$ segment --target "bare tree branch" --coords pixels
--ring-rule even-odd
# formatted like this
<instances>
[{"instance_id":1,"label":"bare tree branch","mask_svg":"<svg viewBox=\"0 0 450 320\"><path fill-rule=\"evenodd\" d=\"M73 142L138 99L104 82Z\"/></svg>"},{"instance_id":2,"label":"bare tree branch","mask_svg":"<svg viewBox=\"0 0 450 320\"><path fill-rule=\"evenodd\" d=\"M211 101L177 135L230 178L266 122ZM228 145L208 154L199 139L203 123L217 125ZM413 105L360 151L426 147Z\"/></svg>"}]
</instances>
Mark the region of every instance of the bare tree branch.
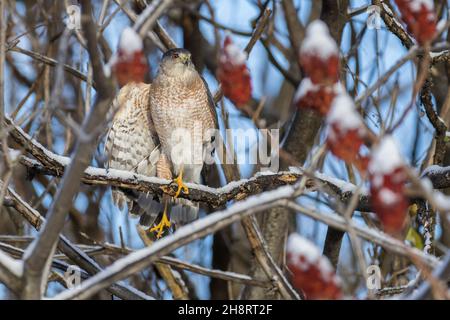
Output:
<instances>
[{"instance_id":1,"label":"bare tree branch","mask_svg":"<svg viewBox=\"0 0 450 320\"><path fill-rule=\"evenodd\" d=\"M79 188L79 182L83 172L89 164L92 154L95 149L98 137L100 133L99 132L89 141L78 141L71 159L70 165L64 175L54 200L47 215L47 220L42 229L39 236L27 249L24 259L25 267L25 286L23 292L23 297L28 298L37 299L41 297L44 287L49 265L50 259L54 252L59 235L62 230L67 213L66 208L70 206L72 200ZM91 112L85 120L82 127L83 133L92 134L105 117L114 96L114 90L111 80L106 78L103 72L103 68L100 58L100 54L97 45L96 27L92 20L91 6L89 2L83 0L83 16L82 20L83 24L83 28L87 41L88 50L94 73L94 80L97 84L97 99L95 105L91 108Z\"/></svg>"},{"instance_id":2,"label":"bare tree branch","mask_svg":"<svg viewBox=\"0 0 450 320\"><path fill-rule=\"evenodd\" d=\"M102 270L102 269L97 263L81 250L74 245L64 236L60 234L60 240L58 246L59 249L72 261L92 275ZM8 188L6 197L5 199L9 201L5 205L12 207L20 213L36 230L40 230L41 226L45 223L45 219L41 216L39 212L33 208L26 202L15 192L10 188ZM122 283L115 283L108 290L113 294L122 299L132 300L143 299L154 299L145 294ZM20 293L19 289L15 287L15 292Z\"/></svg>"},{"instance_id":3,"label":"bare tree branch","mask_svg":"<svg viewBox=\"0 0 450 320\"><path fill-rule=\"evenodd\" d=\"M433 278L440 279L446 283L450 280L450 253L449 251L436 268L433 273ZM432 299L432 288L429 282L426 281L421 284L419 288L409 295L403 298L413 300L417 300Z\"/></svg>"},{"instance_id":4,"label":"bare tree branch","mask_svg":"<svg viewBox=\"0 0 450 320\"><path fill-rule=\"evenodd\" d=\"M178 248L207 235L215 232L246 216L262 211L268 208L280 205L284 200L294 195L294 188L287 186L276 190L267 192L262 195L256 195L225 210L213 213L208 216L180 228L173 234L163 238L150 247L145 248L132 253L126 257L118 260L108 268L83 283L79 287L64 292L55 297L57 299L84 299L89 297L110 284L115 282L143 269L162 256L169 253Z\"/></svg>"},{"instance_id":5,"label":"bare tree branch","mask_svg":"<svg viewBox=\"0 0 450 320\"><path fill-rule=\"evenodd\" d=\"M321 214L301 207L289 200L296 195L296 189L290 186L285 186L273 191L269 191L255 196L236 204L225 210L216 212L206 217L178 229L175 233L164 238L157 242L152 246L137 251L119 260L103 271L83 283L80 287L68 290L58 295L56 299L82 299L87 298L114 282L141 270L162 256L186 244L216 231L240 219L245 216L263 211L269 207L286 206L320 220L337 229L345 230L349 228L348 223L344 218L334 214ZM437 259L415 248L409 247L402 242L376 230L360 226L351 222L351 226L357 235L381 245L398 254L409 257L413 257L432 267L437 266Z\"/></svg>"},{"instance_id":6,"label":"bare tree branch","mask_svg":"<svg viewBox=\"0 0 450 320\"><path fill-rule=\"evenodd\" d=\"M255 279L243 274L215 269L211 269L198 265L186 262L171 256L164 256L157 260L158 263L169 265L176 269L185 270L201 275L233 282L256 286L264 287L270 290L274 290L272 282ZM116 245L108 243L98 243L95 245L76 245L77 250L81 250L90 257L98 255L119 254L126 255L134 251L136 251L127 247L120 247ZM33 240L33 237L7 236L2 236L0 239L0 248L11 255L16 258L21 258L23 254L23 250L17 248L5 243L8 242L29 242ZM53 262L53 267L60 268L59 262L69 259L69 257L63 254L55 254ZM85 272L83 279L89 278L89 274Z\"/></svg>"},{"instance_id":7,"label":"bare tree branch","mask_svg":"<svg viewBox=\"0 0 450 320\"><path fill-rule=\"evenodd\" d=\"M287 207L288 207L298 212L308 215L308 216L324 223L336 229L346 232L351 228L355 231L356 235L362 238L379 245L396 254L407 257L413 257L421 261L428 266L433 267L437 266L438 260L433 256L425 253L415 248L411 247L396 239L378 230L361 226L351 221L348 223L345 218L335 214L324 214L301 206L291 201L287 203Z\"/></svg>"},{"instance_id":8,"label":"bare tree branch","mask_svg":"<svg viewBox=\"0 0 450 320\"><path fill-rule=\"evenodd\" d=\"M53 67L56 67L59 63L57 60L50 58L46 56L20 47L15 46L11 46L8 50L13 52L17 52L28 56L36 60L46 64ZM78 70L69 65L65 64L64 63L63 67L65 71L79 79L85 82L88 82L88 77L84 74ZM91 83L89 83L93 88L97 88L95 82Z\"/></svg>"},{"instance_id":9,"label":"bare tree branch","mask_svg":"<svg viewBox=\"0 0 450 320\"><path fill-rule=\"evenodd\" d=\"M22 261L13 259L1 250L0 251L0 282L5 284L8 288L14 292L19 292L22 284L21 278L23 273L23 265Z\"/></svg>"},{"instance_id":10,"label":"bare tree branch","mask_svg":"<svg viewBox=\"0 0 450 320\"><path fill-rule=\"evenodd\" d=\"M146 35L149 30L151 30L156 23L158 18L172 5L173 0L155 0L149 5L147 7L136 20L134 27L136 31L139 31L140 36L143 37Z\"/></svg>"}]
</instances>

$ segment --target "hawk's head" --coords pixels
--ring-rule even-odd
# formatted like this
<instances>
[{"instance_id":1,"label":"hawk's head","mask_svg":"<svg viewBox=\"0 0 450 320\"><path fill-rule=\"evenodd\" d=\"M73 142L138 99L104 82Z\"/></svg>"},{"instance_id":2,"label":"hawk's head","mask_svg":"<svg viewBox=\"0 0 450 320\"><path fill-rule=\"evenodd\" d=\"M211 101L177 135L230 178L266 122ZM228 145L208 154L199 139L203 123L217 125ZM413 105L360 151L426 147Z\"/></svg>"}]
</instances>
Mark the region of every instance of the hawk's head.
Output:
<instances>
[{"instance_id":1,"label":"hawk's head","mask_svg":"<svg viewBox=\"0 0 450 320\"><path fill-rule=\"evenodd\" d=\"M176 49L171 49L164 53L161 63L160 67L164 74L174 77L179 77L183 78L192 74L193 72L196 73L196 71L191 59L191 54L188 50L181 48L174 48Z\"/></svg>"}]
</instances>

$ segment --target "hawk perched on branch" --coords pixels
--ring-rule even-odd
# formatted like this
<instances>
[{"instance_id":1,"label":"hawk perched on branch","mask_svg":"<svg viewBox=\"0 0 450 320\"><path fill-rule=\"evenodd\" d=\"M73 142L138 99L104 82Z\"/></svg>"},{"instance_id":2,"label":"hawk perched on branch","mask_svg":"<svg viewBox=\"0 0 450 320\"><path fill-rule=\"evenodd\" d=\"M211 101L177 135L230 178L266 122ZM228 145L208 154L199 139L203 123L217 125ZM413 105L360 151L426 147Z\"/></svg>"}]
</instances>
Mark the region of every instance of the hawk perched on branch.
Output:
<instances>
[{"instance_id":1,"label":"hawk perched on branch","mask_svg":"<svg viewBox=\"0 0 450 320\"><path fill-rule=\"evenodd\" d=\"M178 185L178 190L173 198L165 194L162 199L144 195L125 194L118 190L113 190L113 200L120 207L127 202L130 213L141 215L140 223L147 226L152 226L151 231L155 231L158 238L171 226L171 221L178 223L186 223L196 218L198 213L198 204L178 197L181 192L187 194L189 191L184 182L201 183L201 172L205 162L211 163L214 150L214 143L218 125L214 102L206 82L196 70L192 62L190 53L184 49L171 49L163 55L157 75L152 84L130 83L121 89L114 103L118 109L107 137L105 151L108 156L108 167L171 180Z\"/></svg>"}]
</instances>

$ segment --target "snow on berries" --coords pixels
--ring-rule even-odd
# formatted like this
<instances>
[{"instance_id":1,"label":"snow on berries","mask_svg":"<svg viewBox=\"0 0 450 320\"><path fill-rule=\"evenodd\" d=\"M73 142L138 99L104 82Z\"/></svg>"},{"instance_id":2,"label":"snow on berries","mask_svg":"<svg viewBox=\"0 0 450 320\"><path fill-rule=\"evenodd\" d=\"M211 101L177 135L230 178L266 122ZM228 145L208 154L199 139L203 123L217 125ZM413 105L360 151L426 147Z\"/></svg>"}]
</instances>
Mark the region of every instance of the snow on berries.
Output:
<instances>
[{"instance_id":1,"label":"snow on berries","mask_svg":"<svg viewBox=\"0 0 450 320\"><path fill-rule=\"evenodd\" d=\"M437 20L434 8L433 0L395 0L401 14L402 19L405 23L410 33L414 36L418 43L422 45L428 41L432 40L436 33L437 27Z\"/></svg>"},{"instance_id":2,"label":"snow on berries","mask_svg":"<svg viewBox=\"0 0 450 320\"><path fill-rule=\"evenodd\" d=\"M339 50L334 40L330 35L326 24L320 20L316 20L309 25L306 32L306 36L302 44L299 55L299 60L305 76L298 88L294 101L299 108L306 108L314 110L323 116L327 114L340 86L338 83L339 75Z\"/></svg>"},{"instance_id":3,"label":"snow on berries","mask_svg":"<svg viewBox=\"0 0 450 320\"><path fill-rule=\"evenodd\" d=\"M336 43L329 33L328 28L325 23L319 20L316 20L309 25L306 32L306 36L302 44L300 51L300 64L305 73L311 80L315 84L333 84L337 82L339 78L339 51Z\"/></svg>"},{"instance_id":4,"label":"snow on berries","mask_svg":"<svg viewBox=\"0 0 450 320\"><path fill-rule=\"evenodd\" d=\"M404 227L409 203L408 199L404 192L405 185L407 177L405 164L398 150L395 140L390 136L385 136L373 149L368 169L369 173L371 186L370 189L372 197L372 205L386 232L394 235L400 233Z\"/></svg>"},{"instance_id":5,"label":"snow on berries","mask_svg":"<svg viewBox=\"0 0 450 320\"><path fill-rule=\"evenodd\" d=\"M343 297L340 285L340 280L336 275L334 269L329 261L326 257L322 256L319 250L315 245L298 234L294 233L289 236L287 246L287 266L291 273L291 280L294 287L298 290L303 292L307 299L315 300L316 299L339 299Z\"/></svg>"},{"instance_id":6,"label":"snow on berries","mask_svg":"<svg viewBox=\"0 0 450 320\"><path fill-rule=\"evenodd\" d=\"M142 40L138 34L131 28L127 27L123 31L120 37L118 49L117 53L113 57L110 62L111 68L118 82L121 87L130 82L143 82L147 73L149 72L149 69L145 55L143 51L143 45Z\"/></svg>"},{"instance_id":7,"label":"snow on berries","mask_svg":"<svg viewBox=\"0 0 450 320\"><path fill-rule=\"evenodd\" d=\"M339 89L340 85L335 85L331 86L327 85L315 84L312 82L310 78L304 78L300 84L296 93L294 100L296 104L299 108L306 108L314 110L324 116L328 113L333 100L337 93Z\"/></svg>"},{"instance_id":8,"label":"snow on berries","mask_svg":"<svg viewBox=\"0 0 450 320\"><path fill-rule=\"evenodd\" d=\"M331 152L336 156L349 163L351 163L358 167L360 171L365 172L367 164L367 158L360 156L360 149L364 142L365 130L363 120L357 111L353 101L349 95L345 92L341 92L333 101L331 108L326 120L328 125L327 145Z\"/></svg>"},{"instance_id":9,"label":"snow on berries","mask_svg":"<svg viewBox=\"0 0 450 320\"><path fill-rule=\"evenodd\" d=\"M227 36L225 39L223 48L220 55L219 64L217 71L217 77L221 84L222 90L225 96L230 100L238 107L246 105L250 101L252 89L250 73L246 65L247 53L242 50L232 42L231 37Z\"/></svg>"}]
</instances>

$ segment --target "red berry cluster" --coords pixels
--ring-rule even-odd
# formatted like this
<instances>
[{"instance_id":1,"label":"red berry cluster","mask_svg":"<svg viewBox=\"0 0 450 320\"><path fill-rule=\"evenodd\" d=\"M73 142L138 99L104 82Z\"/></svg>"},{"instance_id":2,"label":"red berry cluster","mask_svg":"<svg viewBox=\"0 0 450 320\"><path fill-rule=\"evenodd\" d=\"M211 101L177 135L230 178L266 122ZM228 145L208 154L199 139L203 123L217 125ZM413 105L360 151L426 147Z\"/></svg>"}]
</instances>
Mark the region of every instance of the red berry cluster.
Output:
<instances>
[{"instance_id":1,"label":"red berry cluster","mask_svg":"<svg viewBox=\"0 0 450 320\"><path fill-rule=\"evenodd\" d=\"M340 286L340 280L335 274L334 270L327 258L321 255L319 250L310 242L297 234L291 234L288 241L287 252L287 265L291 273L291 280L294 287L305 294L306 299L316 300L319 299L341 299L343 295Z\"/></svg>"},{"instance_id":2,"label":"red berry cluster","mask_svg":"<svg viewBox=\"0 0 450 320\"><path fill-rule=\"evenodd\" d=\"M362 172L366 171L368 162L368 158L360 155L360 149L364 142L366 131L361 117L356 110L353 100L346 93L341 92L333 101L330 111L327 117L327 123L329 126L329 131L327 137L327 145L329 149L334 155L347 162L353 164Z\"/></svg>"},{"instance_id":3,"label":"red berry cluster","mask_svg":"<svg viewBox=\"0 0 450 320\"><path fill-rule=\"evenodd\" d=\"M399 234L404 228L409 202L404 192L405 185L407 178L405 166L397 149L395 142L391 136L386 136L378 145L374 147L369 165L369 173L371 185L372 204L375 212L382 224L385 231L393 235Z\"/></svg>"},{"instance_id":4,"label":"red berry cluster","mask_svg":"<svg viewBox=\"0 0 450 320\"><path fill-rule=\"evenodd\" d=\"M314 52L304 51L300 56L300 63L303 70L308 76L314 84L318 84L327 85L336 83L339 79L339 57L337 53L331 55L327 57L324 57Z\"/></svg>"},{"instance_id":5,"label":"red berry cluster","mask_svg":"<svg viewBox=\"0 0 450 320\"><path fill-rule=\"evenodd\" d=\"M308 26L306 36L302 44L299 57L299 61L303 71L307 77L302 82L299 88L295 102L298 107L312 109L323 115L327 114L331 105L332 100L336 94L335 87L339 79L339 50L334 40L330 35L326 24L317 19Z\"/></svg>"},{"instance_id":6,"label":"red berry cluster","mask_svg":"<svg viewBox=\"0 0 450 320\"><path fill-rule=\"evenodd\" d=\"M113 66L113 71L119 84L121 87L125 85L130 82L143 82L147 73L149 69L143 52L136 52L130 56L127 54L123 54L119 49L117 62Z\"/></svg>"},{"instance_id":7,"label":"red berry cluster","mask_svg":"<svg viewBox=\"0 0 450 320\"><path fill-rule=\"evenodd\" d=\"M433 0L395 0L396 3L401 13L402 20L404 21L407 26L409 32L414 36L418 43L422 45L428 41L432 40L436 33L436 17Z\"/></svg>"},{"instance_id":8,"label":"red berry cluster","mask_svg":"<svg viewBox=\"0 0 450 320\"><path fill-rule=\"evenodd\" d=\"M149 67L145 55L144 56L142 41L138 34L131 28L128 28L123 31L119 43L119 47L111 62L111 69L121 87L130 82L143 82L149 71Z\"/></svg>"},{"instance_id":9,"label":"red berry cluster","mask_svg":"<svg viewBox=\"0 0 450 320\"><path fill-rule=\"evenodd\" d=\"M324 116L328 113L333 100L337 94L336 90L337 86L333 85L313 84L310 78L306 78L302 80L302 81L297 92L295 99L297 106L301 108L306 108L314 110Z\"/></svg>"},{"instance_id":10,"label":"red berry cluster","mask_svg":"<svg viewBox=\"0 0 450 320\"><path fill-rule=\"evenodd\" d=\"M225 96L230 100L238 107L246 105L251 98L251 94L252 90L250 73L246 65L247 54L241 50L234 44L228 35L225 39L224 44L219 60L219 65L217 71L217 77L221 84L222 90Z\"/></svg>"}]
</instances>

